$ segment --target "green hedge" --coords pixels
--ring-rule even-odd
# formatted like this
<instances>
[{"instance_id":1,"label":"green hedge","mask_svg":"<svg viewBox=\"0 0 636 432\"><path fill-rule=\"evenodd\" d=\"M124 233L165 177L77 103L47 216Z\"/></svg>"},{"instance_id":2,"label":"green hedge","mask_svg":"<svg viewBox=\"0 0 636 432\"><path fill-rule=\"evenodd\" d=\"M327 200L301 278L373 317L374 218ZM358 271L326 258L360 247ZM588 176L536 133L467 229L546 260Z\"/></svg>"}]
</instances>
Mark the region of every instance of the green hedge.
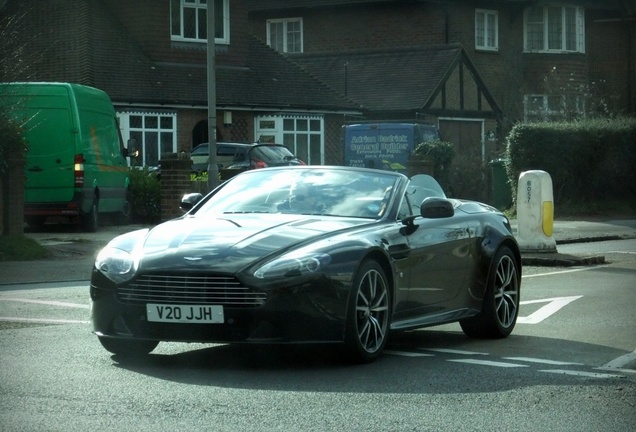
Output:
<instances>
[{"instance_id":1,"label":"green hedge","mask_svg":"<svg viewBox=\"0 0 636 432\"><path fill-rule=\"evenodd\" d=\"M507 171L514 199L520 173L529 170L542 170L547 172L552 179L555 205L559 203L574 203L605 202L636 199L636 119L631 118L585 120L573 122L519 124L512 129L507 140Z\"/></svg>"},{"instance_id":2,"label":"green hedge","mask_svg":"<svg viewBox=\"0 0 636 432\"><path fill-rule=\"evenodd\" d=\"M133 214L133 221L141 223L159 223L161 216L161 186L159 178L147 167L140 168L134 167L130 167L130 180L131 184L130 188Z\"/></svg>"}]
</instances>

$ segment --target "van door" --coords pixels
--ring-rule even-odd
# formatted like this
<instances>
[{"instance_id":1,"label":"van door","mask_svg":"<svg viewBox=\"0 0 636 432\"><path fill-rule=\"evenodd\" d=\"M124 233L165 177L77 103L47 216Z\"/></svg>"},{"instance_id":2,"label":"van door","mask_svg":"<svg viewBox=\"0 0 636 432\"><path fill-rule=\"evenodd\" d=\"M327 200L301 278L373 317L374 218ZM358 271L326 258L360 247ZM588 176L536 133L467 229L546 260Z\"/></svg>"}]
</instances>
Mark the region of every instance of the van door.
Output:
<instances>
[{"instance_id":1,"label":"van door","mask_svg":"<svg viewBox=\"0 0 636 432\"><path fill-rule=\"evenodd\" d=\"M65 88L60 87L60 92L43 96L31 95L27 97L26 107L16 113L18 118L22 120L26 131L25 135L28 149L26 154L25 167L26 178L25 187L25 203L68 203L74 198L74 183L75 143L78 138L78 127L75 121L75 117L69 101L69 95ZM33 211L38 212L35 207Z\"/></svg>"}]
</instances>

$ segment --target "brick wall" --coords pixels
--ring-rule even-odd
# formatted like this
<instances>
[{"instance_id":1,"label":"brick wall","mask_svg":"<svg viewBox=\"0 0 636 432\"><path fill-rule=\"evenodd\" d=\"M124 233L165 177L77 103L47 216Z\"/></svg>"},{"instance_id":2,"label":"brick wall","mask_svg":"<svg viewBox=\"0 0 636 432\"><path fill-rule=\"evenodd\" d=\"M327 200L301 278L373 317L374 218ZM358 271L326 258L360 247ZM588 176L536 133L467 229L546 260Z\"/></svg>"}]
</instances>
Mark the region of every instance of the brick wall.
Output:
<instances>
[{"instance_id":1,"label":"brick wall","mask_svg":"<svg viewBox=\"0 0 636 432\"><path fill-rule=\"evenodd\" d=\"M165 221L182 215L183 213L179 208L179 204L183 195L192 192L192 187L190 179L190 173L191 163L190 154L186 152L178 153L166 153L162 154L160 162L161 166L161 221Z\"/></svg>"}]
</instances>

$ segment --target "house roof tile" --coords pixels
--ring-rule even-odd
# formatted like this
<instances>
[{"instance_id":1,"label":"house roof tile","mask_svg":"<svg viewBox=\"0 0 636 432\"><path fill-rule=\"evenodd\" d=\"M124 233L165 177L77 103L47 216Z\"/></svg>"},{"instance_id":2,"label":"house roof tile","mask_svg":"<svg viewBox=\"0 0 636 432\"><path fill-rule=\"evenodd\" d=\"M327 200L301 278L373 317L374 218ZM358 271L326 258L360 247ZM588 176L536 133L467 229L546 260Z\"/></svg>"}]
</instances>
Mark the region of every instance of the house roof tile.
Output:
<instances>
[{"instance_id":1,"label":"house roof tile","mask_svg":"<svg viewBox=\"0 0 636 432\"><path fill-rule=\"evenodd\" d=\"M29 1L22 11L28 14L25 25L18 29L23 40L28 41L25 54L35 59L31 74L22 80L75 82L96 87L106 91L114 102L124 104L145 104L207 106L207 66L199 63L172 63L150 58L140 45L101 0L67 0L63 1ZM249 37L249 54L246 67L228 67L217 62L216 75L216 90L217 106L248 107L254 109L313 109L317 110L359 112L358 106L255 37Z\"/></svg>"},{"instance_id":2,"label":"house roof tile","mask_svg":"<svg viewBox=\"0 0 636 432\"><path fill-rule=\"evenodd\" d=\"M345 91L347 96L362 105L367 111L417 110L424 107L457 63L462 55L462 48L458 45L443 45L439 46L417 47L379 51L375 50L338 53L301 55L293 59L332 87Z\"/></svg>"}]
</instances>

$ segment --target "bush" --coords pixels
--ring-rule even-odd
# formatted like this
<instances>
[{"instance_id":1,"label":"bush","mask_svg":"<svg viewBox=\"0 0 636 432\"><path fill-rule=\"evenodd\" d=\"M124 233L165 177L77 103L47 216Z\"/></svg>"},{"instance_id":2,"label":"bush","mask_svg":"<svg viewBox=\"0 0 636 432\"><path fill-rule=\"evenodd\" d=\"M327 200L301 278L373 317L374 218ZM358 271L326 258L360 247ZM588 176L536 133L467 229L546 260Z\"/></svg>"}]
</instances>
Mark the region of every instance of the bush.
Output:
<instances>
[{"instance_id":1,"label":"bush","mask_svg":"<svg viewBox=\"0 0 636 432\"><path fill-rule=\"evenodd\" d=\"M449 187L449 174L455 155L454 147L452 143L435 139L420 143L415 147L414 154L418 156L423 156L429 158L433 163L433 176L445 190Z\"/></svg>"},{"instance_id":2,"label":"bush","mask_svg":"<svg viewBox=\"0 0 636 432\"><path fill-rule=\"evenodd\" d=\"M159 179L156 174L147 167L139 168L133 166L130 170L131 191L133 215L133 219L135 222L155 224L159 222L161 217L161 187Z\"/></svg>"},{"instance_id":3,"label":"bush","mask_svg":"<svg viewBox=\"0 0 636 432\"><path fill-rule=\"evenodd\" d=\"M473 154L459 154L454 160L449 175L449 186L446 192L451 197L486 202L489 200L488 191L489 191L487 182L488 174L482 162L481 156Z\"/></svg>"},{"instance_id":4,"label":"bush","mask_svg":"<svg viewBox=\"0 0 636 432\"><path fill-rule=\"evenodd\" d=\"M552 179L555 204L560 203L566 204L573 203L580 204L603 201L636 200L636 118L618 118L568 122L519 124L512 129L507 139L508 176L516 191L519 173L529 170L542 170L547 172Z\"/></svg>"}]
</instances>

